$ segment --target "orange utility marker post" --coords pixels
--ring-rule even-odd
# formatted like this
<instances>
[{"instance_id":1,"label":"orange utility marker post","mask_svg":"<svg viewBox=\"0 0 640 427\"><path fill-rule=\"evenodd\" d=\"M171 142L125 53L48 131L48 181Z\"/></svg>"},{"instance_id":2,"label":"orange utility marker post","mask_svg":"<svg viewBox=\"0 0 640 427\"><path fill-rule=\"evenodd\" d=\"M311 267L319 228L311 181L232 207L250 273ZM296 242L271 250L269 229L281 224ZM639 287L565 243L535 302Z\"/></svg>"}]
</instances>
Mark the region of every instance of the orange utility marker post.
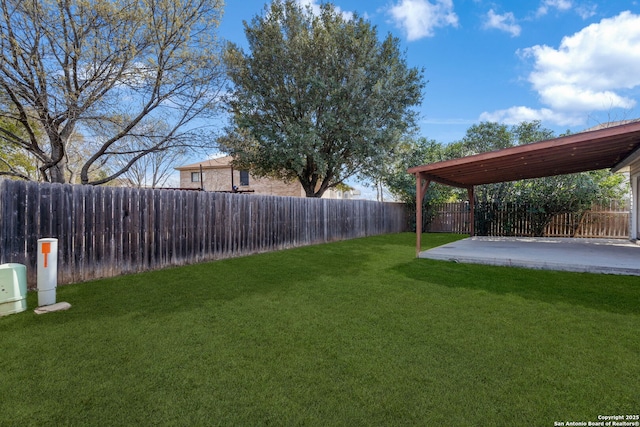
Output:
<instances>
[{"instance_id":1,"label":"orange utility marker post","mask_svg":"<svg viewBox=\"0 0 640 427\"><path fill-rule=\"evenodd\" d=\"M38 239L37 271L38 305L45 306L55 304L56 300L58 240L53 238Z\"/></svg>"},{"instance_id":2,"label":"orange utility marker post","mask_svg":"<svg viewBox=\"0 0 640 427\"><path fill-rule=\"evenodd\" d=\"M49 242L42 242L41 245L41 254L42 252L44 258L43 267L46 268L48 267L48 255L51 251L51 243Z\"/></svg>"}]
</instances>

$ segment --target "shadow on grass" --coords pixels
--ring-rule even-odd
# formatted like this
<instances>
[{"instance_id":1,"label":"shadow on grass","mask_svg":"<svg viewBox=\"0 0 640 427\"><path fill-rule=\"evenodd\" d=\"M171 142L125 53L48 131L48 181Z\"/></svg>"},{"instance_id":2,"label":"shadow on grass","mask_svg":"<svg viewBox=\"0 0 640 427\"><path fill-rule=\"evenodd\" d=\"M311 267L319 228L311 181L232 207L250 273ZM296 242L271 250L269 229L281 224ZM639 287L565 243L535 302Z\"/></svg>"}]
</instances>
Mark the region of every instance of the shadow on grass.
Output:
<instances>
[{"instance_id":1,"label":"shadow on grass","mask_svg":"<svg viewBox=\"0 0 640 427\"><path fill-rule=\"evenodd\" d=\"M282 293L311 283L323 277L339 277L359 270L370 258L367 250L354 250L353 246L337 243L254 255L247 257L228 259L92 281L59 287L57 301L69 301L77 313L91 311L93 316L112 316L153 313L169 313L196 308L253 295L264 295ZM37 304L37 292L30 292L28 299L30 310L34 309Z\"/></svg>"},{"instance_id":2,"label":"shadow on grass","mask_svg":"<svg viewBox=\"0 0 640 427\"><path fill-rule=\"evenodd\" d=\"M393 269L405 276L414 280L449 287L481 290L500 295L516 295L523 298L553 304L559 303L585 307L591 309L615 313L640 315L640 280L633 276L624 276L523 269L522 268L489 266L420 259L415 259L410 262L399 265Z\"/></svg>"}]
</instances>

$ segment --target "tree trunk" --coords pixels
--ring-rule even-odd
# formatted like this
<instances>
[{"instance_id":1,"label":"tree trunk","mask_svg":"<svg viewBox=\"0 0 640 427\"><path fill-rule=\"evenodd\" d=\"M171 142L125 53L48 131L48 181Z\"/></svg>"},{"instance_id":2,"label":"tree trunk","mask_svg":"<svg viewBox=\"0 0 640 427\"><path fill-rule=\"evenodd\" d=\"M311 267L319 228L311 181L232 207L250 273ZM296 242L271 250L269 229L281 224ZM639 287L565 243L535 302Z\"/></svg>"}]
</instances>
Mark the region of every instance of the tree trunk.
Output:
<instances>
[{"instance_id":1,"label":"tree trunk","mask_svg":"<svg viewBox=\"0 0 640 427\"><path fill-rule=\"evenodd\" d=\"M49 131L48 133L51 149L51 157L50 162L46 165L46 169L43 170L48 176L49 181L53 183L66 183L65 176L66 164L65 149L67 142L67 138L63 135L53 131ZM49 123L49 127L53 128L53 124Z\"/></svg>"},{"instance_id":2,"label":"tree trunk","mask_svg":"<svg viewBox=\"0 0 640 427\"><path fill-rule=\"evenodd\" d=\"M61 164L62 162L54 166L49 169L49 176L50 182L55 183L66 183L64 169L64 164Z\"/></svg>"},{"instance_id":3,"label":"tree trunk","mask_svg":"<svg viewBox=\"0 0 640 427\"><path fill-rule=\"evenodd\" d=\"M320 198L325 190L320 191L321 189L316 192L316 188L318 180L317 176L309 176L305 177L301 176L298 176L300 182L305 192L305 197L312 198Z\"/></svg>"},{"instance_id":4,"label":"tree trunk","mask_svg":"<svg viewBox=\"0 0 640 427\"><path fill-rule=\"evenodd\" d=\"M320 191L320 190L316 192L313 189L309 188L305 188L303 185L303 187L305 191L305 197L310 198L321 198L324 192L325 191Z\"/></svg>"}]
</instances>

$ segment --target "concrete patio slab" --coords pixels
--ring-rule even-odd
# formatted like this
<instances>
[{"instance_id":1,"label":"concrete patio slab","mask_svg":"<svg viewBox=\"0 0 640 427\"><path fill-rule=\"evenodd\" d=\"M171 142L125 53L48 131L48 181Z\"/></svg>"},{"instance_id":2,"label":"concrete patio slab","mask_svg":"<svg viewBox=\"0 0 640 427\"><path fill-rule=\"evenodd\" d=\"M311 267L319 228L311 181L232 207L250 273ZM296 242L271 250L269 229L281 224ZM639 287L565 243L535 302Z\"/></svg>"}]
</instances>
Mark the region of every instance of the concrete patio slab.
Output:
<instances>
[{"instance_id":1,"label":"concrete patio slab","mask_svg":"<svg viewBox=\"0 0 640 427\"><path fill-rule=\"evenodd\" d=\"M478 236L461 240L419 253L420 258L502 266L513 266L526 268L595 273L629 275L640 275L640 245L627 240L614 239L543 238L491 237Z\"/></svg>"}]
</instances>

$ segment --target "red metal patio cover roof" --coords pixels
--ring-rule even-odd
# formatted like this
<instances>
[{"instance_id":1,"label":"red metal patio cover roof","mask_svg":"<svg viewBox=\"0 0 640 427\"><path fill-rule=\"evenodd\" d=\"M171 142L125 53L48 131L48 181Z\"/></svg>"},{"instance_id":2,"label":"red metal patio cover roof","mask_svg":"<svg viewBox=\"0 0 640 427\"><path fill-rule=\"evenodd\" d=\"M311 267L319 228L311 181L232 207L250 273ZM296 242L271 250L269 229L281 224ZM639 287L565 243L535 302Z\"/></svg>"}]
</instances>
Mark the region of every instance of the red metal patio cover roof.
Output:
<instances>
[{"instance_id":1,"label":"red metal patio cover roof","mask_svg":"<svg viewBox=\"0 0 640 427\"><path fill-rule=\"evenodd\" d=\"M612 168L636 151L640 149L640 121L586 132L520 146L409 168L408 173L419 174L421 178L449 185L468 188L475 185L512 181L581 172L608 168Z\"/></svg>"}]
</instances>

